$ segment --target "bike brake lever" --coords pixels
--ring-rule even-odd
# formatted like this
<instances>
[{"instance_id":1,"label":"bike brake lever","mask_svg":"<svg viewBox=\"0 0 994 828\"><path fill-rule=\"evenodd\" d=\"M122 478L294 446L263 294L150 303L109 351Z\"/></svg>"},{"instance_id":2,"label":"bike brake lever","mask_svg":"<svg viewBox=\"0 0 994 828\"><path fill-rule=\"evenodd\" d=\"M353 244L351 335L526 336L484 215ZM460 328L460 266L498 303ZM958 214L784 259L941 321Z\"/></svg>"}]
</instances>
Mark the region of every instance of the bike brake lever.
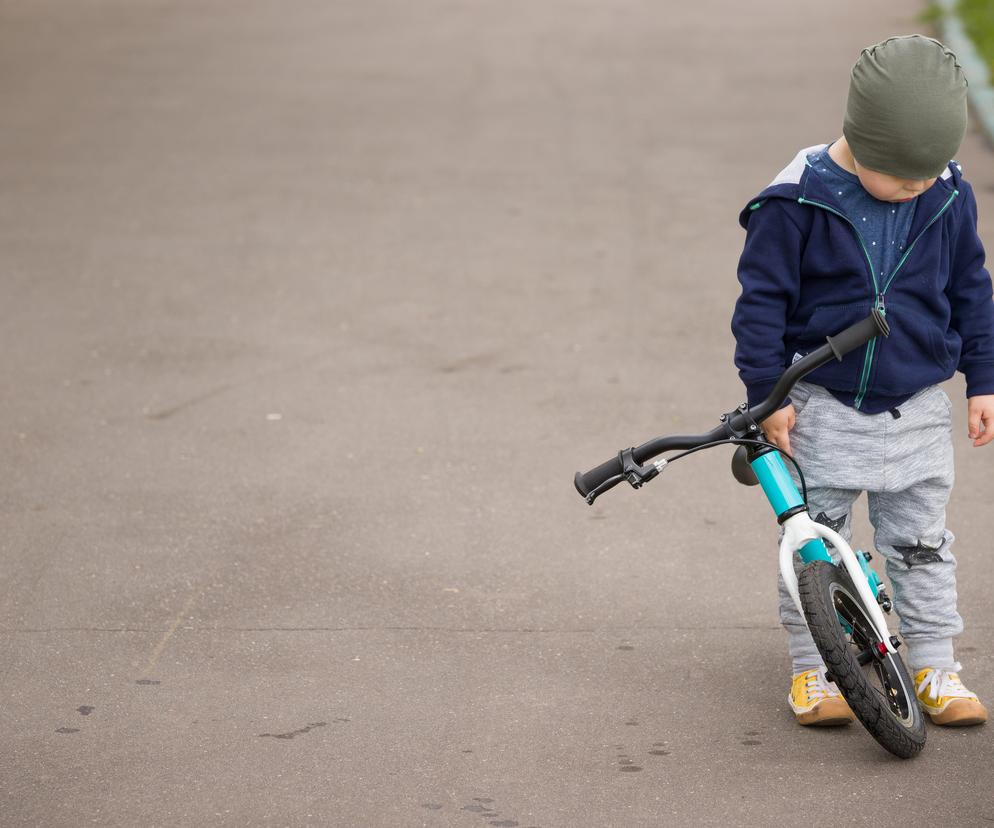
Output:
<instances>
[{"instance_id":1,"label":"bike brake lever","mask_svg":"<svg viewBox=\"0 0 994 828\"><path fill-rule=\"evenodd\" d=\"M664 459L656 461L647 466L642 466L635 462L633 455L633 448L629 448L619 452L619 458L622 464L622 474L634 489L638 489L647 482L657 476L668 461Z\"/></svg>"},{"instance_id":2,"label":"bike brake lever","mask_svg":"<svg viewBox=\"0 0 994 828\"><path fill-rule=\"evenodd\" d=\"M619 451L619 458L622 468L622 473L610 477L594 489L587 493L584 498L588 505L592 505L596 498L601 494L619 484L622 480L626 480L634 489L638 489L647 482L657 476L668 461L664 459L653 461L649 466L642 466L635 462L633 455L633 447Z\"/></svg>"},{"instance_id":3,"label":"bike brake lever","mask_svg":"<svg viewBox=\"0 0 994 828\"><path fill-rule=\"evenodd\" d=\"M601 494L612 488L624 479L620 474L607 479L597 487L586 494L584 498L588 505L592 505L597 497Z\"/></svg>"}]
</instances>

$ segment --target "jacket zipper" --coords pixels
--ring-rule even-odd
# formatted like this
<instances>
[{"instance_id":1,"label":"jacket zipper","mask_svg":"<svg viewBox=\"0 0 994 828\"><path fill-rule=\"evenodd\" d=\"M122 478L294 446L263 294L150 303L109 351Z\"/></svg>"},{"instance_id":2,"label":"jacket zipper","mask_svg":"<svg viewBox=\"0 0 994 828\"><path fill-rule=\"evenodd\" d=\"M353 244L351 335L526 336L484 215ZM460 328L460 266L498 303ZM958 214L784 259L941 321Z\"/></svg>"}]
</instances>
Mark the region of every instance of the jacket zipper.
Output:
<instances>
[{"instance_id":1,"label":"jacket zipper","mask_svg":"<svg viewBox=\"0 0 994 828\"><path fill-rule=\"evenodd\" d=\"M802 196L797 199L800 204L808 204L819 207L840 217L852 227L866 258L875 294L875 308L886 315L885 294L914 247L927 230L940 218L959 194L959 190L955 189L940 209L923 228L908 247L900 260L881 288L877 280L871 259L856 225L844 214L825 204L806 199ZM861 406L868 388L869 379L871 372L872 362L876 349L876 337L868 343L854 406L858 410Z\"/></svg>"},{"instance_id":2,"label":"jacket zipper","mask_svg":"<svg viewBox=\"0 0 994 828\"><path fill-rule=\"evenodd\" d=\"M903 265L917 242L922 236L943 214L958 195L960 191L956 188L939 211L925 226L905 252L892 273L884 284L883 291L887 290L897 273Z\"/></svg>"},{"instance_id":3,"label":"jacket zipper","mask_svg":"<svg viewBox=\"0 0 994 828\"><path fill-rule=\"evenodd\" d=\"M841 212L829 206L819 202L808 200L802 196L797 199L800 204L808 204L819 207L838 216L848 223L852 228L857 237L865 256L875 293L879 293L879 288L872 264L872 260L866 248L862 238L855 224L846 216Z\"/></svg>"}]
</instances>

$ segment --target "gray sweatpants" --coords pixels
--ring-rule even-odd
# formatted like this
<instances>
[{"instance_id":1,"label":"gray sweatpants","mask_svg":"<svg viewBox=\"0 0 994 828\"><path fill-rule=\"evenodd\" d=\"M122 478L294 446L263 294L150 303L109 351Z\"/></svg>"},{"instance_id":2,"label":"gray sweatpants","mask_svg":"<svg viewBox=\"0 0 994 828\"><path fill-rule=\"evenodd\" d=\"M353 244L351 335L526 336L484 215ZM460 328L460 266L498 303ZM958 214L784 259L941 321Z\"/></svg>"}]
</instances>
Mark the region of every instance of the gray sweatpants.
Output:
<instances>
[{"instance_id":1,"label":"gray sweatpants","mask_svg":"<svg viewBox=\"0 0 994 828\"><path fill-rule=\"evenodd\" d=\"M927 666L958 671L951 638L964 630L956 606L955 559L950 551L955 537L945 526L945 509L954 479L950 400L938 385L923 389L900 407L897 419L889 411L869 416L839 402L823 387L802 382L790 393L798 419L790 434L791 452L803 469L807 485L810 517L834 529L851 543L851 506L861 492L866 490L876 552L886 560L886 572L893 586L893 601L900 620L899 631L907 646L905 658L912 672ZM795 673L822 665L822 660L780 577L780 618L789 635L789 649Z\"/></svg>"}]
</instances>

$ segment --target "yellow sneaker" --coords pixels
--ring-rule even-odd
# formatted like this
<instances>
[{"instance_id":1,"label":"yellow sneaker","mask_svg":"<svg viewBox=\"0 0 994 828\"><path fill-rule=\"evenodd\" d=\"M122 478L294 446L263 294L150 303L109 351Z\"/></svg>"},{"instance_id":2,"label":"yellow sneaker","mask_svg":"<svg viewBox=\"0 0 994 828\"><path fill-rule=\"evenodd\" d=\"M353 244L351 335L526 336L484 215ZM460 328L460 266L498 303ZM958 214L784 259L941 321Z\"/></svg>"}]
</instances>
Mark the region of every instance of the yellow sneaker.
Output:
<instances>
[{"instance_id":1,"label":"yellow sneaker","mask_svg":"<svg viewBox=\"0 0 994 828\"><path fill-rule=\"evenodd\" d=\"M935 724L961 726L981 724L987 721L988 712L975 693L968 690L961 682L957 673L933 668L924 668L915 675L916 695L923 710L928 713Z\"/></svg>"},{"instance_id":2,"label":"yellow sneaker","mask_svg":"<svg viewBox=\"0 0 994 828\"><path fill-rule=\"evenodd\" d=\"M825 726L849 724L855 720L854 714L834 683L827 681L824 667L808 670L793 676L791 691L787 699L799 724Z\"/></svg>"}]
</instances>

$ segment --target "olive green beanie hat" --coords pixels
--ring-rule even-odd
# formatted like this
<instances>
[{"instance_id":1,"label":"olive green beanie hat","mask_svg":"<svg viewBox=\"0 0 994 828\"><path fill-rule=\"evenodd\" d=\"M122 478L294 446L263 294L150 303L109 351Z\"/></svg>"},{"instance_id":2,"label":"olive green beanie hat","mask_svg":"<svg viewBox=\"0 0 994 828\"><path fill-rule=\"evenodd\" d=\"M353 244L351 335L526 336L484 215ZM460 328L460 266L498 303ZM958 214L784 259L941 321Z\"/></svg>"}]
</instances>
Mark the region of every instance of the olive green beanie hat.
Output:
<instances>
[{"instance_id":1,"label":"olive green beanie hat","mask_svg":"<svg viewBox=\"0 0 994 828\"><path fill-rule=\"evenodd\" d=\"M958 150L965 134L967 122L967 81L955 55L936 40L918 34L891 38L863 50L852 71L843 131L854 158L865 168L902 178L925 179L939 176Z\"/></svg>"}]
</instances>

